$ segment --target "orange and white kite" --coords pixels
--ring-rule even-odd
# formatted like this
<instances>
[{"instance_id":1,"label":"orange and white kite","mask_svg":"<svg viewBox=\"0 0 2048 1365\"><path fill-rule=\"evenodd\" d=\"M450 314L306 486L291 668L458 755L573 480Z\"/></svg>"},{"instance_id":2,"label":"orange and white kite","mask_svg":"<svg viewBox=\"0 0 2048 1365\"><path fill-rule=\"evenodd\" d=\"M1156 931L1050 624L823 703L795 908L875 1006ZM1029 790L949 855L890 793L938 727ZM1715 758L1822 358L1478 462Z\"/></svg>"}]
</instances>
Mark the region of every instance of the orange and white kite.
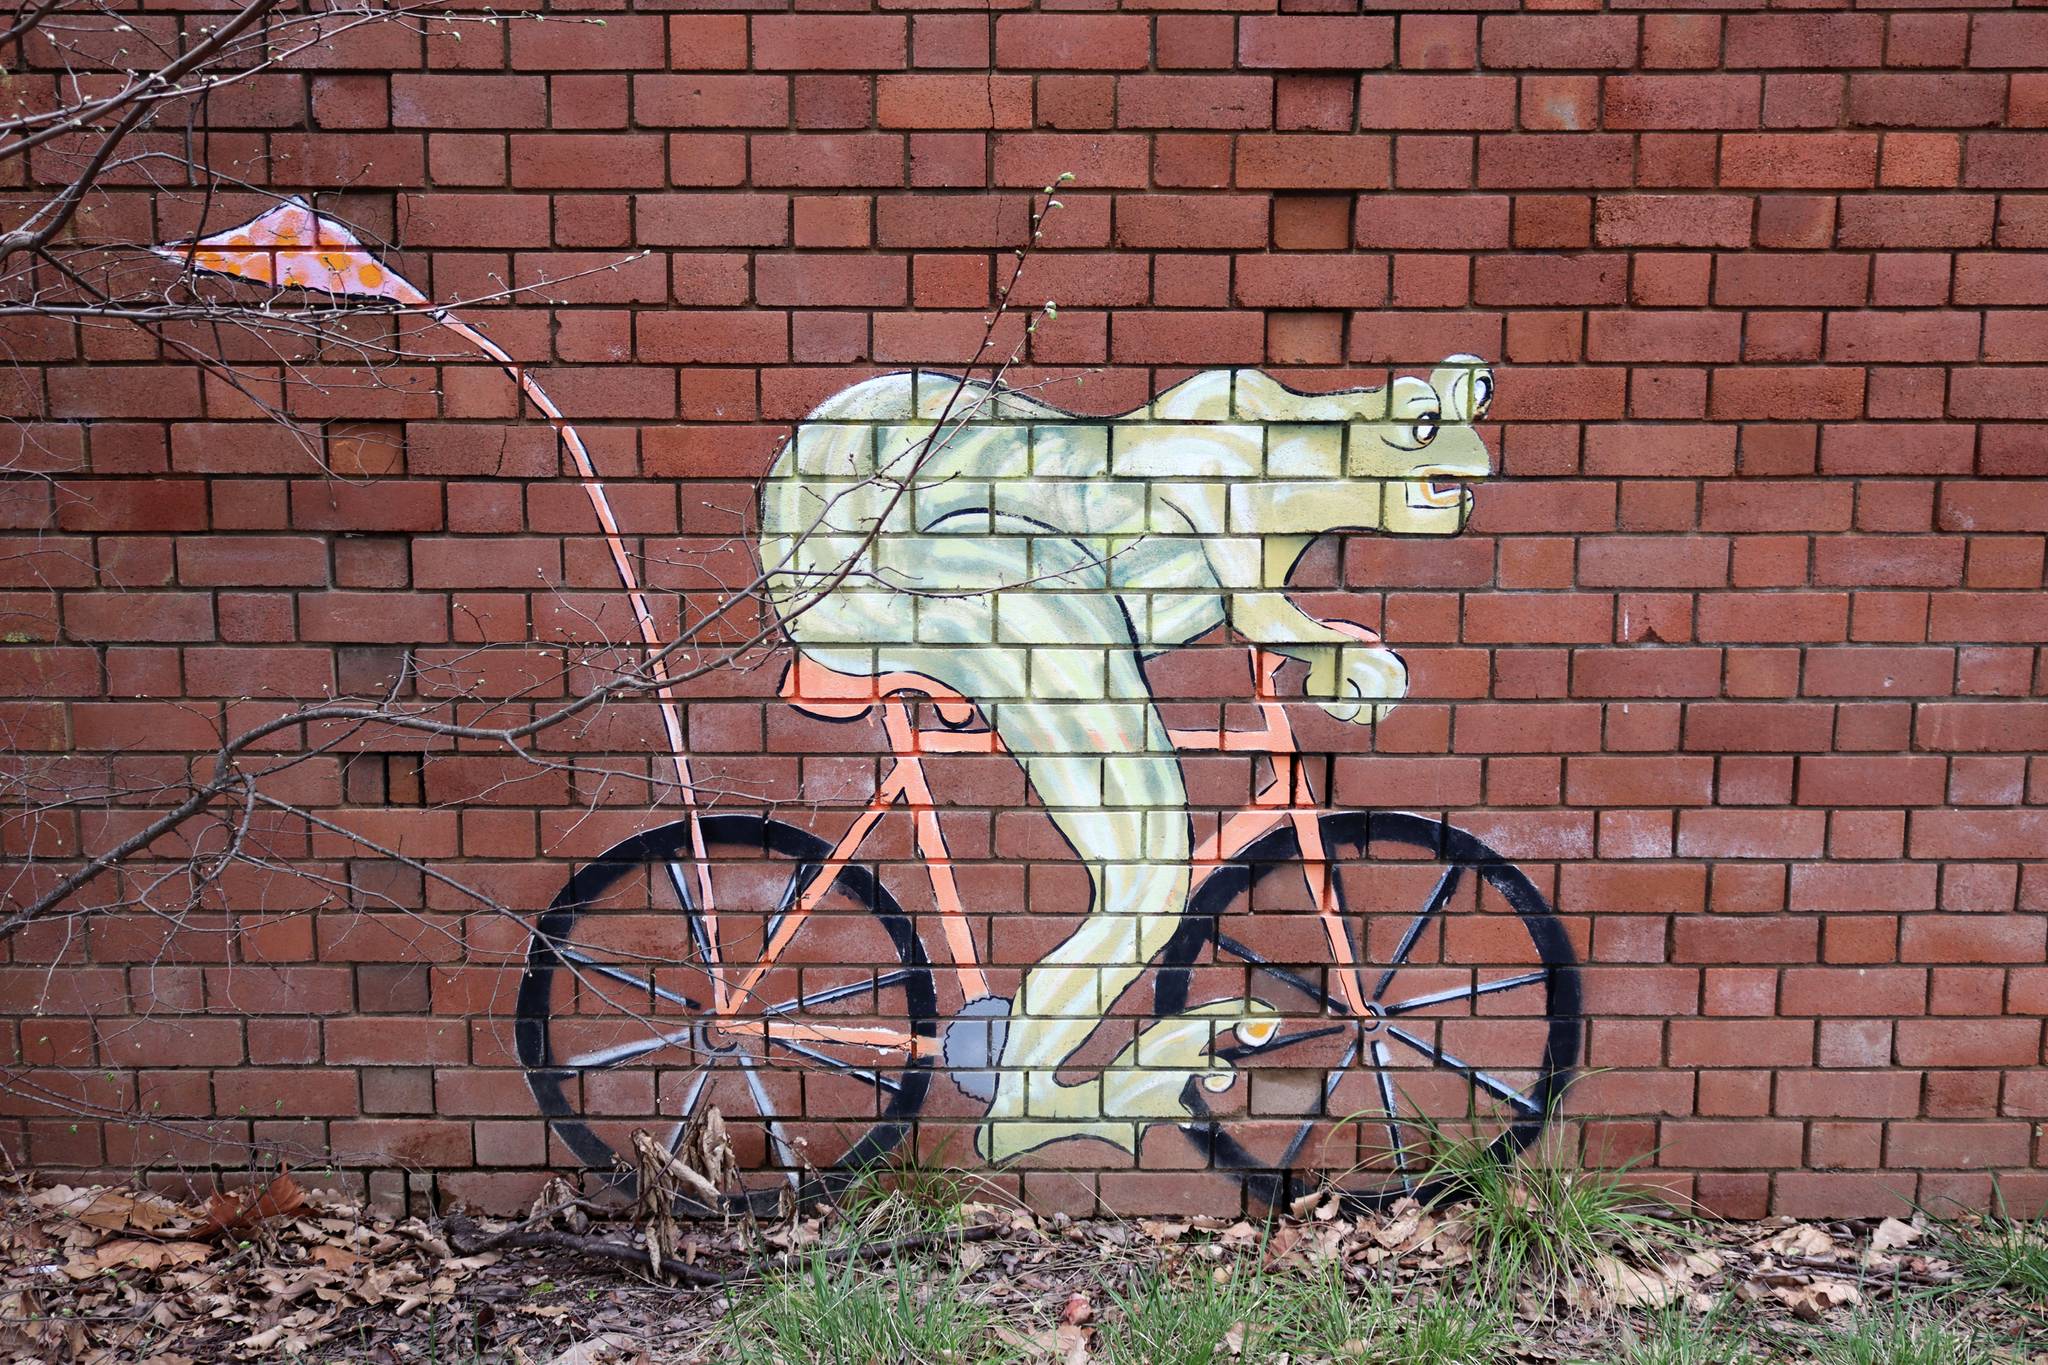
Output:
<instances>
[{"instance_id":1,"label":"orange and white kite","mask_svg":"<svg viewBox=\"0 0 2048 1365\"><path fill-rule=\"evenodd\" d=\"M155 247L156 254L197 269L281 288L302 289L336 295L384 299L408 306L427 305L427 296L376 258L345 226L323 217L301 199L291 198L242 225L184 245Z\"/></svg>"}]
</instances>

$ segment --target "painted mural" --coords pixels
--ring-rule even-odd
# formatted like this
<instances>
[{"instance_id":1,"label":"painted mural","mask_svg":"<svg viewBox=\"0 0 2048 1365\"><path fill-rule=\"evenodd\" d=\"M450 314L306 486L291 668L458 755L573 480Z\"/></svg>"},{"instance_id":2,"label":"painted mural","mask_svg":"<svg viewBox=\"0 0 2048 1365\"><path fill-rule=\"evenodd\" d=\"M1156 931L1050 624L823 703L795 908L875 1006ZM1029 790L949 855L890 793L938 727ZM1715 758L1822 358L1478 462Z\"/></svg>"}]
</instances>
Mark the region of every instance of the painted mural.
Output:
<instances>
[{"instance_id":1,"label":"painted mural","mask_svg":"<svg viewBox=\"0 0 2048 1365\"><path fill-rule=\"evenodd\" d=\"M743 814L706 815L629 842L578 875L545 921L528 987L537 1024L527 1038L543 1108L569 1117L588 1073L667 1048L725 1050L734 1100L772 1119L757 1159L795 1174L882 1160L914 1133L964 1136L987 1163L1126 1164L1161 1132L1270 1201L1334 1171L1367 1203L1419 1190L1419 1138L1446 1124L1510 1148L1532 1141L1558 1104L1579 1051L1578 983L1568 939L1534 883L1465 831L1406 811L1330 812L1317 799L1280 674L1293 662L1304 696L1334 720L1369 727L1406 695L1407 667L1369 628L1302 612L1286 585L1312 541L1332 529L1442 537L1461 531L1492 461L1476 429L1494 395L1492 371L1475 356L1451 356L1431 374L1341 393L1302 394L1253 369L1200 373L1118 418L1083 418L1000 386L930 372L883 375L821 403L778 456L761 489L761 565L795 651L781 695L811 716L878 727L889 761L870 803L828 834ZM997 913L980 910L946 834L943 760L961 754L1014 761L1088 879L1068 906L1034 892L1011 912L1062 926L1032 962L999 962ZM593 926L642 894L671 890L695 937L668 1005L715 1021L582 1049L555 980L569 966L637 989L644 979ZM1175 647L1227 639L1242 648L1245 703L1198 727L1167 723L1146 668ZM1257 792L1220 820L1191 821L1182 756L1205 751L1258 760ZM892 813L911 822L915 856L879 863L871 843ZM562 1131L593 1165L608 1162L617 1143L581 1114ZM717 1083L715 1054L677 1095L677 1126ZM793 1059L809 1067L800 1100L775 1091ZM828 1100L828 1077L854 1089Z\"/></svg>"},{"instance_id":2,"label":"painted mural","mask_svg":"<svg viewBox=\"0 0 2048 1365\"><path fill-rule=\"evenodd\" d=\"M1446 537L1462 531L1492 460L1478 430L1494 394L1492 370L1471 355L1374 387L1305 395L1254 369L1202 372L1116 418L1081 417L994 383L924 372L868 379L821 403L781 452L760 488L760 551L766 592L793 647L781 696L806 718L868 728L882 761L871 796L794 818L699 802L655 617L581 439L536 383L485 335L430 302L340 227L294 200L233 231L163 251L185 265L248 280L419 307L502 366L559 431L596 515L646 651L680 808L578 869L536 920L518 993L517 1049L537 1104L570 1154L616 1179L632 1133L658 1115L672 1151L695 1117L717 1107L757 1173L743 1197L773 1198L907 1151L1022 1165L1144 1164L1217 1170L1267 1201L1333 1177L1362 1202L1422 1192L1418 1142L1448 1126L1511 1150L1533 1141L1557 1107L1580 1052L1579 981L1567 936L1535 883L1467 831L1401 808L1401 792L1365 811L1328 810L1302 745L1296 693L1337 723L1370 728L1408 694L1407 666L1370 628L1303 612L1287 589L1298 560L1327 531ZM956 757L1018 766L1082 880L1026 875L1016 895L982 885L1005 860L954 848L945 787ZM1148 671L1166 653L1197 642L1239 661L1243 699L1174 723ZM1228 758L1253 775L1236 800L1190 803L1188 756Z\"/></svg>"}]
</instances>

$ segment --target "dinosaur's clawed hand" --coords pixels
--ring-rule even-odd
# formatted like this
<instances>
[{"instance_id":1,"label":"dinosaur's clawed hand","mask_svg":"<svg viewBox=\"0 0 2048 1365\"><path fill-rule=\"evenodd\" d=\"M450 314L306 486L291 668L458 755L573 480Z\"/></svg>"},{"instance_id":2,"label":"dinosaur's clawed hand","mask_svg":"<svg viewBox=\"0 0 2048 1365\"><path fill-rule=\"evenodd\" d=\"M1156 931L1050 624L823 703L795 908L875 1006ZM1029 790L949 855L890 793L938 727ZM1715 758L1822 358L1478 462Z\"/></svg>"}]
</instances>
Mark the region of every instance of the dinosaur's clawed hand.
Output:
<instances>
[{"instance_id":1,"label":"dinosaur's clawed hand","mask_svg":"<svg viewBox=\"0 0 2048 1365\"><path fill-rule=\"evenodd\" d=\"M1383 718L1394 708L1381 700L1402 698L1407 692L1407 669L1398 655L1382 646L1359 644L1321 647L1311 660L1305 692L1337 720L1367 725Z\"/></svg>"}]
</instances>

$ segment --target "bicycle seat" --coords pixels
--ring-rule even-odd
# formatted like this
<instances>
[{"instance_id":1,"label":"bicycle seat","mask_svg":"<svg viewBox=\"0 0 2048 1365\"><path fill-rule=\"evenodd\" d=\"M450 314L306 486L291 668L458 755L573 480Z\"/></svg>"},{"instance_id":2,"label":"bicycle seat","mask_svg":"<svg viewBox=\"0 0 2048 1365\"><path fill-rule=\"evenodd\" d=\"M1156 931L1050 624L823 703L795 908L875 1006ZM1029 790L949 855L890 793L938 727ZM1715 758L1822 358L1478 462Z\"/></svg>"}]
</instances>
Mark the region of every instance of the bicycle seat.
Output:
<instances>
[{"instance_id":1,"label":"bicycle seat","mask_svg":"<svg viewBox=\"0 0 2048 1365\"><path fill-rule=\"evenodd\" d=\"M806 714L833 720L853 720L868 714L884 698L900 694L921 694L933 700L942 722L950 726L963 726L973 719L977 707L972 700L938 680L914 671L894 671L873 675L844 673L799 652L786 672L780 690L782 698Z\"/></svg>"}]
</instances>

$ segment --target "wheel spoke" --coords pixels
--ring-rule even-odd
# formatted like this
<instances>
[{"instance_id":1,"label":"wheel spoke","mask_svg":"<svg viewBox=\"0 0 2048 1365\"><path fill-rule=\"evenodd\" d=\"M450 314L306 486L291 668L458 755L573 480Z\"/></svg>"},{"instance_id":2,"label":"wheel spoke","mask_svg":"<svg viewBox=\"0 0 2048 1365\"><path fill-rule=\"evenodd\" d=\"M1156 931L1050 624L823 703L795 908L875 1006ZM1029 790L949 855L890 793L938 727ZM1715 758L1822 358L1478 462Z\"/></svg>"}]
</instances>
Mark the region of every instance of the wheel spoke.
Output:
<instances>
[{"instance_id":1,"label":"wheel spoke","mask_svg":"<svg viewBox=\"0 0 2048 1365\"><path fill-rule=\"evenodd\" d=\"M633 987L654 997L690 1010L702 1008L698 1002L662 987L653 981L651 975L643 976L611 964L602 962L575 949L557 945L554 950L561 959L597 974Z\"/></svg>"},{"instance_id":2,"label":"wheel spoke","mask_svg":"<svg viewBox=\"0 0 2048 1365\"><path fill-rule=\"evenodd\" d=\"M841 1061L826 1054L782 1038L771 1035L768 1041L781 1048L842 1074L850 1075L877 1088L899 1095L903 1089L899 1083L872 1070Z\"/></svg>"},{"instance_id":3,"label":"wheel spoke","mask_svg":"<svg viewBox=\"0 0 2048 1365\"><path fill-rule=\"evenodd\" d=\"M563 1066L581 1070L605 1069L642 1057L665 1048L688 1042L696 1031L694 1024L675 1031L579 1055L565 1060Z\"/></svg>"},{"instance_id":4,"label":"wheel spoke","mask_svg":"<svg viewBox=\"0 0 2048 1365\"><path fill-rule=\"evenodd\" d=\"M1235 939L1219 933L1216 939L1218 952L1227 951L1241 960L1259 969L1317 1001L1326 1008L1333 1006L1347 1013L1340 1001L1335 1001L1321 988L1308 978L1260 957L1247 946Z\"/></svg>"},{"instance_id":5,"label":"wheel spoke","mask_svg":"<svg viewBox=\"0 0 2048 1365\"><path fill-rule=\"evenodd\" d=\"M1347 1048L1336 1066L1327 1071L1323 1088L1323 1104L1321 1113L1327 1114L1329 1099L1357 1056L1358 1044L1355 1039ZM1276 1164L1279 1169L1290 1170L1294 1168L1301 1152L1313 1129L1318 1115L1312 1115L1300 1125L1285 1152Z\"/></svg>"},{"instance_id":6,"label":"wheel spoke","mask_svg":"<svg viewBox=\"0 0 2048 1365\"><path fill-rule=\"evenodd\" d=\"M1444 1050L1434 1047L1402 1029L1390 1026L1386 1032L1428 1058L1434 1065L1463 1074L1474 1084L1526 1114L1541 1115L1542 1108L1513 1087Z\"/></svg>"},{"instance_id":7,"label":"wheel spoke","mask_svg":"<svg viewBox=\"0 0 2048 1365\"><path fill-rule=\"evenodd\" d=\"M804 864L799 866L784 888L774 909L766 918L763 934L763 942L772 942L784 919L796 901L801 888L807 886L818 871L815 865Z\"/></svg>"},{"instance_id":8,"label":"wheel spoke","mask_svg":"<svg viewBox=\"0 0 2048 1365\"><path fill-rule=\"evenodd\" d=\"M1410 998L1384 1007L1385 1013L1391 1016L1404 1014L1439 1004L1515 989L1544 982L1550 976L1546 969L1494 981L1457 987Z\"/></svg>"},{"instance_id":9,"label":"wheel spoke","mask_svg":"<svg viewBox=\"0 0 2048 1365\"><path fill-rule=\"evenodd\" d=\"M794 1149L785 1136L778 1121L769 1117L773 1110L773 1105L756 1073L756 1060L742 1054L738 1063L760 1115L766 1125L771 1138L782 1157L788 1181L793 1189L799 1186L799 1180Z\"/></svg>"},{"instance_id":10,"label":"wheel spoke","mask_svg":"<svg viewBox=\"0 0 2048 1365\"><path fill-rule=\"evenodd\" d=\"M1445 869L1425 906L1407 929L1380 978L1372 995L1374 1002L1382 999L1396 973L1404 965L1427 925L1446 905L1462 877L1465 866L1461 863L1450 863Z\"/></svg>"},{"instance_id":11,"label":"wheel spoke","mask_svg":"<svg viewBox=\"0 0 2048 1365\"><path fill-rule=\"evenodd\" d=\"M916 974L908 969L884 974L875 978L872 982L858 982L828 989L762 1008L761 1014L781 1016L818 1004L831 1003L870 991L877 992L912 978Z\"/></svg>"},{"instance_id":12,"label":"wheel spoke","mask_svg":"<svg viewBox=\"0 0 2048 1365\"><path fill-rule=\"evenodd\" d=\"M1373 1045L1378 1084L1387 1118L1386 1127L1390 1143L1390 1151L1404 1191L1412 1192L1413 1184L1409 1171L1408 1153L1402 1139L1397 1098L1391 1072L1391 1059L1384 1040L1375 1039Z\"/></svg>"}]
</instances>

